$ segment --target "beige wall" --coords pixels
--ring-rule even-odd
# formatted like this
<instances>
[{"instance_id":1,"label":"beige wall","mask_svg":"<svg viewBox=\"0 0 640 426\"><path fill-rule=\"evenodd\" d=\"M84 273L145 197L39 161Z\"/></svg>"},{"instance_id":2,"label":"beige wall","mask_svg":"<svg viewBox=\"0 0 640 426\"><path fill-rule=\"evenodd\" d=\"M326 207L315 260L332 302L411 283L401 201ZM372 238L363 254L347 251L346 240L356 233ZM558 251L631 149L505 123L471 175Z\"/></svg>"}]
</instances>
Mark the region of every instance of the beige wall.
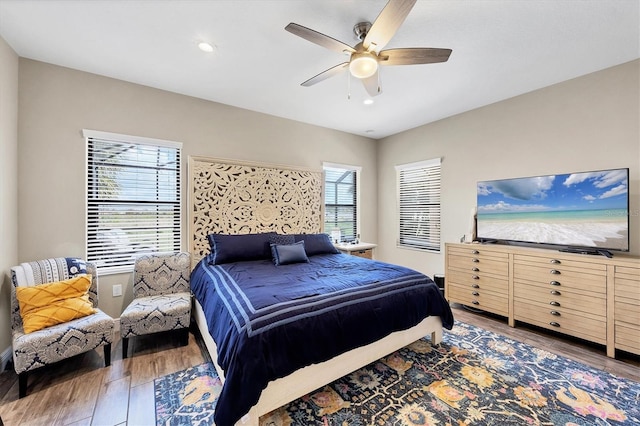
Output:
<instances>
[{"instance_id":1,"label":"beige wall","mask_svg":"<svg viewBox=\"0 0 640 426\"><path fill-rule=\"evenodd\" d=\"M18 80L19 60L15 52L0 37L0 206L0 354L4 355L4 362L10 354L8 350L11 344L10 319L10 267L15 265L18 258L18 209L17 205L18 175L17 167L18 125Z\"/></svg>"},{"instance_id":2,"label":"beige wall","mask_svg":"<svg viewBox=\"0 0 640 426\"><path fill-rule=\"evenodd\" d=\"M185 172L187 155L194 155L256 161L321 169L323 161L362 166L362 239L377 241L377 194L375 141L365 138L150 88L26 59L20 59L19 186L19 261L25 261L54 256L84 256L85 168L85 144L81 134L82 128L183 142ZM99 307L116 318L132 298L129 275L100 276ZM124 297L112 297L113 284L124 284Z\"/></svg>"},{"instance_id":3,"label":"beige wall","mask_svg":"<svg viewBox=\"0 0 640 426\"><path fill-rule=\"evenodd\" d=\"M640 159L639 60L599 72L440 121L378 141L321 128L26 59L19 60L3 41L0 45L0 128L1 207L0 265L6 275L11 264L52 256L84 256L84 173L85 147L81 132L83 128L184 142L185 165L188 154L320 168L323 161L362 166L362 240L378 243L377 258L406 265L429 274L444 272L444 256L396 248L395 211L395 165L437 157L443 157L443 241L456 241L467 230L470 210L475 204L475 184L479 180L630 166L632 253L640 254ZM130 275L101 276L100 307L116 318L131 299ZM0 315L8 319L6 276L1 286ZM125 284L125 297L111 297L113 284ZM7 326L0 329L0 351L10 340ZM19 224L16 209L16 174L20 183L18 194Z\"/></svg>"},{"instance_id":4,"label":"beige wall","mask_svg":"<svg viewBox=\"0 0 640 426\"><path fill-rule=\"evenodd\" d=\"M444 273L444 255L397 248L396 213L395 165L442 157L442 251L446 242L457 242L469 227L471 209L476 205L476 181L625 167L630 167L631 253L640 255L640 90L640 60L632 62L568 81L401 133L380 141L378 152L378 255L386 261L400 263L429 274Z\"/></svg>"}]
</instances>

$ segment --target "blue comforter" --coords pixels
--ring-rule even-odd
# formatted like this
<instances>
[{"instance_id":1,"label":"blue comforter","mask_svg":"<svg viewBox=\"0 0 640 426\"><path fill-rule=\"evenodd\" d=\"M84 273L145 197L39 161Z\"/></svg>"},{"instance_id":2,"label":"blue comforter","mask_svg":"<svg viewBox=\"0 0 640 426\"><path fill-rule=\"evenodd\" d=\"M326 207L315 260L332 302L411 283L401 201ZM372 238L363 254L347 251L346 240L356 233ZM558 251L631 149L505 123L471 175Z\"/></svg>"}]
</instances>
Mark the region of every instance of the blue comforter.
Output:
<instances>
[{"instance_id":1,"label":"blue comforter","mask_svg":"<svg viewBox=\"0 0 640 426\"><path fill-rule=\"evenodd\" d=\"M238 262L213 266L202 260L191 273L191 289L205 311L209 330L218 348L218 363L225 372L226 379L216 407L215 422L218 426L234 425L255 404L269 381L283 377L304 366L328 360L341 353L376 341L392 332L412 327L428 316L441 316L444 327L451 329L453 322L452 312L435 284L429 277L404 267L342 254L323 254L309 257L309 262L275 267L270 260Z\"/></svg>"}]
</instances>

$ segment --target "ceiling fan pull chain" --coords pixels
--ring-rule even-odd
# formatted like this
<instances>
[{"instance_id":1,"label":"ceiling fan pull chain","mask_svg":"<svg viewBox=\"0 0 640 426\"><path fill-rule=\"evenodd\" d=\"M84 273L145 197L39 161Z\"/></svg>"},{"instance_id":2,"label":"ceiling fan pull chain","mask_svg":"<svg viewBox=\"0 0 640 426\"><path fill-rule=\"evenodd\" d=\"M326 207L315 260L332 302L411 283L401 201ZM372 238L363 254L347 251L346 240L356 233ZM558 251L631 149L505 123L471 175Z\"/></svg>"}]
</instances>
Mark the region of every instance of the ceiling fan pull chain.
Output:
<instances>
[{"instance_id":1,"label":"ceiling fan pull chain","mask_svg":"<svg viewBox=\"0 0 640 426\"><path fill-rule=\"evenodd\" d=\"M350 91L351 87L351 73L347 73L348 77L348 95L347 97L349 101L351 99L351 95Z\"/></svg>"}]
</instances>

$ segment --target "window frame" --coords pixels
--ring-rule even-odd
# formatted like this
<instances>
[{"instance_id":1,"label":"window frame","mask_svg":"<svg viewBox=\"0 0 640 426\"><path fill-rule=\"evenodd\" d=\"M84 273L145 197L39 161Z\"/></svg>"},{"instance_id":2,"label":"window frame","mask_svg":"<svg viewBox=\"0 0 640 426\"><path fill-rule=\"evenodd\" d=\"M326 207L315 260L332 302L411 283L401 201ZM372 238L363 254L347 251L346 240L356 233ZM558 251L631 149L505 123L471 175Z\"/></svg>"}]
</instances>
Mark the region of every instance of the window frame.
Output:
<instances>
[{"instance_id":1,"label":"window frame","mask_svg":"<svg viewBox=\"0 0 640 426\"><path fill-rule=\"evenodd\" d=\"M397 239L396 244L398 248L409 249L435 253L441 253L442 233L441 235L442 217L441 186L442 180L441 157L427 160L395 166L396 171L397 219ZM417 185L428 185L425 192L425 188L421 188L424 193L418 194L419 198L429 197L429 193L435 190L435 200L419 200L407 205L407 197L403 197L403 190L410 190L405 185L403 189L403 173L417 173L424 172L435 175L423 181L418 181ZM406 235L413 228L417 233L420 227L413 224L404 224L404 219L408 214L407 210L417 210L418 215L436 216L428 219L427 224L430 232L425 236L415 235L412 243L406 242ZM435 220L436 224L431 224L431 220ZM425 210L419 210L422 206Z\"/></svg>"},{"instance_id":2,"label":"window frame","mask_svg":"<svg viewBox=\"0 0 640 426\"><path fill-rule=\"evenodd\" d=\"M152 251L174 251L181 250L183 243L183 228L184 224L183 193L182 143L172 141L83 129L83 135L85 142L85 259L95 263L101 275L133 272L133 260L136 254L148 252L154 240L158 241L159 233L155 232L155 238L141 239L135 248L130 241L131 257L125 260L115 255L111 259L107 256L105 260L94 259L99 255L93 254L100 245L91 241L93 237L97 239L100 221L92 220L92 208L96 211L100 210L99 204L129 205L153 205L174 211L168 215L174 218L174 224L170 229L173 236L169 245ZM90 181L94 175L91 170L94 159L93 154L90 150L90 141L98 141L102 143L124 144L142 147L168 148L176 150L175 173L175 180L170 181L174 187L170 194L175 195L175 200L161 200L149 201L144 199L144 192L139 196L124 200L105 201L98 198L92 198L90 193L99 189L99 184ZM135 170L149 169L148 165L141 163L130 167ZM155 185L151 190L158 192L163 184L156 179ZM135 229L136 222L127 217L127 225ZM104 265L101 261L113 261L113 265ZM140 229L151 229L143 224ZM109 228L116 233L118 228Z\"/></svg>"},{"instance_id":3,"label":"window frame","mask_svg":"<svg viewBox=\"0 0 640 426\"><path fill-rule=\"evenodd\" d=\"M323 228L326 224L327 205L326 200L327 191L326 184L327 186L326 170L347 171L356 173L354 183L355 188L354 201L354 239L358 239L360 234L360 215L361 175L362 167L359 166L335 163L323 162L323 193L324 209ZM332 229L324 229L324 232L330 236ZM344 235L341 235L341 242L344 242ZM336 203L335 206L339 206Z\"/></svg>"}]
</instances>

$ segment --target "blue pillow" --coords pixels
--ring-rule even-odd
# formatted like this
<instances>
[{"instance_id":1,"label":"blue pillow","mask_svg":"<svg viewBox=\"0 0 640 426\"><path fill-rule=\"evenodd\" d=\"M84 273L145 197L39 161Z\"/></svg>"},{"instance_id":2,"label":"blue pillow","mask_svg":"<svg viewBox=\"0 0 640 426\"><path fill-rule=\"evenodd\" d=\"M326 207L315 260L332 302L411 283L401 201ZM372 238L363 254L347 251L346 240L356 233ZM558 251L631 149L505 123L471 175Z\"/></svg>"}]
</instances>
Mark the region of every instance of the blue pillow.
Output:
<instances>
[{"instance_id":1,"label":"blue pillow","mask_svg":"<svg viewBox=\"0 0 640 426\"><path fill-rule=\"evenodd\" d=\"M333 244L327 234L319 233L321 234L295 234L295 242L304 241L307 256L311 256L319 254L339 254L340 252Z\"/></svg>"},{"instance_id":2,"label":"blue pillow","mask_svg":"<svg viewBox=\"0 0 640 426\"><path fill-rule=\"evenodd\" d=\"M305 251L305 245L304 241L300 241L293 244L285 245L271 244L271 248L274 264L277 266L296 263L309 262L308 258Z\"/></svg>"},{"instance_id":3,"label":"blue pillow","mask_svg":"<svg viewBox=\"0 0 640 426\"><path fill-rule=\"evenodd\" d=\"M70 276L74 276L78 274L86 274L87 272L86 261L80 258L66 258L67 267L69 272Z\"/></svg>"},{"instance_id":4,"label":"blue pillow","mask_svg":"<svg viewBox=\"0 0 640 426\"><path fill-rule=\"evenodd\" d=\"M294 244L295 240L294 235L288 234L273 234L270 238L270 244L285 245Z\"/></svg>"},{"instance_id":5,"label":"blue pillow","mask_svg":"<svg viewBox=\"0 0 640 426\"><path fill-rule=\"evenodd\" d=\"M211 246L211 254L208 258L208 262L213 265L242 261L269 259L271 258L270 243L270 237L276 233L271 232L266 233L232 235L224 234L212 234L208 235L208 239Z\"/></svg>"}]
</instances>

